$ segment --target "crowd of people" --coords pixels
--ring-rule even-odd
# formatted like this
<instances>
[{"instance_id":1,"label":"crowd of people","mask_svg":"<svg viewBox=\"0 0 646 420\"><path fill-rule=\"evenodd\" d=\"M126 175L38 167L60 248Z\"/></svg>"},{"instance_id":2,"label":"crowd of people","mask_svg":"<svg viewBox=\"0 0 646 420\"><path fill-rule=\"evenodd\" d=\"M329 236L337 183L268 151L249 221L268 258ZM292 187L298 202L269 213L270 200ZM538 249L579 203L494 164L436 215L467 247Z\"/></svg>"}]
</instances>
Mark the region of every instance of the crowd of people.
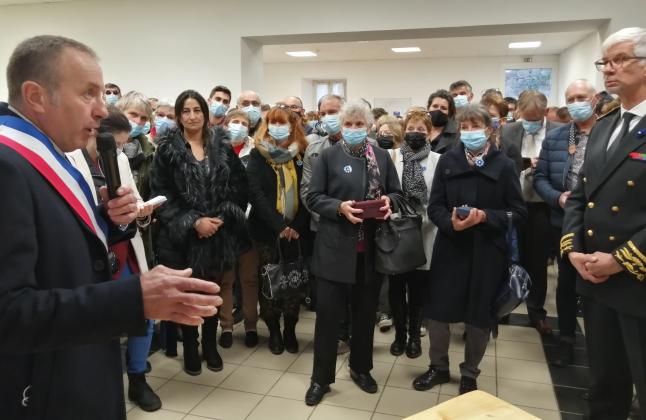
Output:
<instances>
[{"instance_id":1,"label":"crowd of people","mask_svg":"<svg viewBox=\"0 0 646 420\"><path fill-rule=\"evenodd\" d=\"M375 328L396 330L390 354L412 358L422 357L422 335L430 340L429 368L410 384L420 392L449 381L450 323L465 323L465 355L460 367L460 395L477 389L478 369L490 338L502 320L494 315L493 304L508 269L510 224L517 230L521 264L533 280L526 303L531 326L544 336L553 334L545 309L548 261L558 260L557 310L560 348L550 363L562 367L573 363L578 294L583 296L592 382L590 395L591 419L624 418L635 387L642 405L646 396L643 346L646 342L644 302L646 269L643 205L637 198L646 173L642 157L646 104L646 29L627 28L611 36L603 45L603 59L595 63L604 76L607 90L598 93L592 83L583 79L572 82L565 91L565 108L548 107L548 98L538 90L525 90L517 98L505 97L499 89L487 89L479 99L468 81L460 80L430 94L426 104L409 108L401 118L362 100L353 101L331 94L319 98L316 110L306 112L299 97L290 96L272 105L264 104L258 92L244 91L235 98L227 87L218 85L206 97L194 90L183 91L174 102L159 100L134 90L124 94L116 83L103 84L98 95L105 109L94 113L99 125L80 148L60 148L89 187L89 199L100 207L105 201L106 177L95 133L110 133L116 141L121 185L132 192L131 220L118 225L107 241L109 274L116 282L128 282L160 264L176 273L190 267L193 276L217 284L222 303L217 312L176 318L165 316L157 326L149 314L145 326L128 329L126 368L129 384L128 398L146 411L157 411L163 403L146 381L145 374L156 367L146 362L154 337L167 357L177 357L178 341L183 347L184 372L199 376L203 365L214 372L224 369L218 347L233 347L233 324L244 321L245 347L258 346L257 320L263 320L269 332L268 346L272 354L299 353L296 329L302 304L317 312L311 385L305 392L305 404L318 405L335 381L336 354L349 351L350 377L367 394L379 391L371 372ZM426 263L410 271L392 276L377 272L375 238L382 224L401 209L402 199L419 215ZM278 255L289 261L304 256L309 272L307 292L278 297L266 294L267 266L277 262ZM12 102L2 108L3 115L32 119ZM9 100L37 101L23 85ZM62 50L93 56L77 44L61 42ZM376 217L364 217L363 202L377 202ZM617 149L631 156L627 162L611 154ZM158 195L167 198L160 206L147 202ZM609 176L618 186L603 184Z\"/></svg>"}]
</instances>

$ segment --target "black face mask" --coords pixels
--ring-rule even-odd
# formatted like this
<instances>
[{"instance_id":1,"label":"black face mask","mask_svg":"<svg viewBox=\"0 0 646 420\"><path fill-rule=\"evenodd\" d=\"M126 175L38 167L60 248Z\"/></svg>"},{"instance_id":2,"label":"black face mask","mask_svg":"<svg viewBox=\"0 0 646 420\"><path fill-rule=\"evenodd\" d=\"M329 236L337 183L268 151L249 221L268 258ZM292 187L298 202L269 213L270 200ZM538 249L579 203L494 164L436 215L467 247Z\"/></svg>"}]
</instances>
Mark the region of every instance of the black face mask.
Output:
<instances>
[{"instance_id":1,"label":"black face mask","mask_svg":"<svg viewBox=\"0 0 646 420\"><path fill-rule=\"evenodd\" d=\"M426 133L418 132L407 132L404 139L410 148L414 150L418 150L424 146L428 142L426 137Z\"/></svg>"},{"instance_id":2,"label":"black face mask","mask_svg":"<svg viewBox=\"0 0 646 420\"><path fill-rule=\"evenodd\" d=\"M385 149L392 149L394 144L394 137L392 136L378 136L376 140L380 148Z\"/></svg>"},{"instance_id":3,"label":"black face mask","mask_svg":"<svg viewBox=\"0 0 646 420\"><path fill-rule=\"evenodd\" d=\"M435 127L444 127L448 123L448 119L449 119L448 115L443 112L440 110L434 110L430 112L430 113L432 124Z\"/></svg>"}]
</instances>

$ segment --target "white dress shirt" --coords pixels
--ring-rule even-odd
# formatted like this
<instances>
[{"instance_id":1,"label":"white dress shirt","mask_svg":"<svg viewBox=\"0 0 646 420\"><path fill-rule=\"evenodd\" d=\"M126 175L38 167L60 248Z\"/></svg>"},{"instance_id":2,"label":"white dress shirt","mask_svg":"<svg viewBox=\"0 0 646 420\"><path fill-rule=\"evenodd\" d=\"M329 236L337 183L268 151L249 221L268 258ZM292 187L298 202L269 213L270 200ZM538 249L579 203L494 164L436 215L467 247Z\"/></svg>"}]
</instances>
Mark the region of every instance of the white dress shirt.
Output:
<instances>
[{"instance_id":1,"label":"white dress shirt","mask_svg":"<svg viewBox=\"0 0 646 420\"><path fill-rule=\"evenodd\" d=\"M538 158L540 154L542 143L546 134L546 119L544 119L542 126L538 132L534 134L524 133L521 151L521 156L524 158ZM521 186L524 199L528 202L542 202L544 201L536 192L533 186L534 170L531 166L520 173L520 179Z\"/></svg>"}]
</instances>

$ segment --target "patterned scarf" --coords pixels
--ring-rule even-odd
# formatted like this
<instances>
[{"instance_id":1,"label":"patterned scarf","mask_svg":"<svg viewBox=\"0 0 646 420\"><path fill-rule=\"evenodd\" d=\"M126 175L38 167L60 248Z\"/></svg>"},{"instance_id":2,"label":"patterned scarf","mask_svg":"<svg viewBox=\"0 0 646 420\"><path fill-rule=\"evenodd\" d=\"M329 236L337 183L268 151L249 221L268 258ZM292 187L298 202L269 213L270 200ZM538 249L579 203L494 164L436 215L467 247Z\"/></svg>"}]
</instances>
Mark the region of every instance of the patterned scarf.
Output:
<instances>
[{"instance_id":1,"label":"patterned scarf","mask_svg":"<svg viewBox=\"0 0 646 420\"><path fill-rule=\"evenodd\" d=\"M491 142L487 141L485 146L481 151L477 152L472 152L465 148L465 155L468 163L470 167L474 167L475 165L475 160L478 158L484 159L484 158L488 153L490 148Z\"/></svg>"},{"instance_id":2,"label":"patterned scarf","mask_svg":"<svg viewBox=\"0 0 646 420\"><path fill-rule=\"evenodd\" d=\"M293 159L299 154L299 147L295 142L286 149L278 147L266 141L262 140L255 146L270 165L276 174L277 186L277 193L276 210L283 215L286 220L290 221L294 220L299 207L298 196L298 179L296 170Z\"/></svg>"},{"instance_id":3,"label":"patterned scarf","mask_svg":"<svg viewBox=\"0 0 646 420\"><path fill-rule=\"evenodd\" d=\"M422 160L426 159L431 151L432 147L428 142L420 150L414 151L407 143L403 143L400 149L403 156L403 161L402 184L405 198L416 201L421 204L427 204L429 198L423 170L420 163Z\"/></svg>"}]
</instances>

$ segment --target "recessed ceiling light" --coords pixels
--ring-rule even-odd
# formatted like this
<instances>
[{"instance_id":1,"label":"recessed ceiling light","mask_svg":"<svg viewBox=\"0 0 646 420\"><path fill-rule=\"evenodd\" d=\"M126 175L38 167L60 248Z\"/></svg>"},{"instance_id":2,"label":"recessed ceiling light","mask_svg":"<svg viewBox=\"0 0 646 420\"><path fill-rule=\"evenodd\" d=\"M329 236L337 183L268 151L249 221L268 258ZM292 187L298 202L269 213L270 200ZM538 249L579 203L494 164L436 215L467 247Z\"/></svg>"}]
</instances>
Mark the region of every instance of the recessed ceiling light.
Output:
<instances>
[{"instance_id":1,"label":"recessed ceiling light","mask_svg":"<svg viewBox=\"0 0 646 420\"><path fill-rule=\"evenodd\" d=\"M392 51L396 53L406 53L417 52L421 52L421 49L418 47L402 47L400 48L391 48Z\"/></svg>"},{"instance_id":2,"label":"recessed ceiling light","mask_svg":"<svg viewBox=\"0 0 646 420\"><path fill-rule=\"evenodd\" d=\"M531 41L529 42L513 42L509 43L508 48L513 49L535 48L537 48L541 46L541 41Z\"/></svg>"},{"instance_id":3,"label":"recessed ceiling light","mask_svg":"<svg viewBox=\"0 0 646 420\"><path fill-rule=\"evenodd\" d=\"M314 52L310 51L294 51L292 52L286 52L287 55L294 57L314 57L318 55Z\"/></svg>"}]
</instances>

